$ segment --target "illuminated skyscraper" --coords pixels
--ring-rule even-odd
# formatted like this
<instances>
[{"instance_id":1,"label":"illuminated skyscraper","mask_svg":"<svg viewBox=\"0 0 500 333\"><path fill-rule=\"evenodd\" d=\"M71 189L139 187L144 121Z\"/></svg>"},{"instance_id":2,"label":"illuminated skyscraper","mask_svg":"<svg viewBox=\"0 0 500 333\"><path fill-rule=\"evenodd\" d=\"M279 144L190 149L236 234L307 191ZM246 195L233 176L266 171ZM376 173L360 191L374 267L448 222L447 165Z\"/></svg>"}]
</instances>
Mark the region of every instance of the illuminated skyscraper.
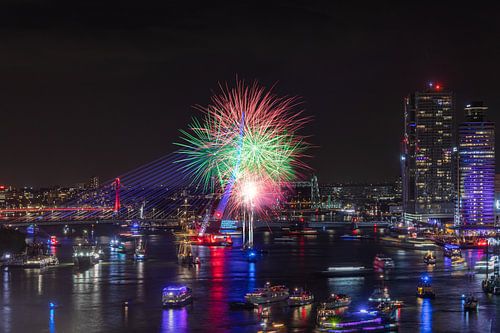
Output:
<instances>
[{"instance_id":1,"label":"illuminated skyscraper","mask_svg":"<svg viewBox=\"0 0 500 333\"><path fill-rule=\"evenodd\" d=\"M495 220L494 202L495 196L495 132L494 123L487 121L486 116L488 109L482 102L475 102L466 106L465 111L465 122L459 126L459 176L460 182L458 206L460 213L455 223L468 226L486 224L493 224Z\"/></svg>"},{"instance_id":2,"label":"illuminated skyscraper","mask_svg":"<svg viewBox=\"0 0 500 333\"><path fill-rule=\"evenodd\" d=\"M452 219L454 211L455 183L454 170L456 169L453 156L454 149L453 134L454 101L452 92L444 91L441 85L431 85L423 92L414 92L404 99L405 110L404 117L404 133L401 158L403 191L403 205L404 217L406 221L418 221L427 222L433 219Z\"/></svg>"}]
</instances>

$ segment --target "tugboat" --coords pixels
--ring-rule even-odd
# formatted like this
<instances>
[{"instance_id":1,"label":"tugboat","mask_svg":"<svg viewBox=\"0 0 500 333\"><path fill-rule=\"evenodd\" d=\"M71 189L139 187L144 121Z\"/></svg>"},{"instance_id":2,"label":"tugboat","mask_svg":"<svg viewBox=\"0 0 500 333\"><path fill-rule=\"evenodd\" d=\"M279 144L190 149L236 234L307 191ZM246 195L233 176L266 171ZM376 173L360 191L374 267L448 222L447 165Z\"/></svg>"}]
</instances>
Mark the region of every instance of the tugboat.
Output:
<instances>
[{"instance_id":1,"label":"tugboat","mask_svg":"<svg viewBox=\"0 0 500 333\"><path fill-rule=\"evenodd\" d=\"M303 290L302 288L295 288L289 296L288 302L289 306L301 306L311 304L314 302L314 296L311 292Z\"/></svg>"},{"instance_id":2,"label":"tugboat","mask_svg":"<svg viewBox=\"0 0 500 333\"><path fill-rule=\"evenodd\" d=\"M264 304L283 301L289 298L289 290L285 286L279 285L275 286L271 286L270 282L266 282L264 288L260 288L256 289L252 292L247 293L245 296L245 301L252 304Z\"/></svg>"},{"instance_id":3,"label":"tugboat","mask_svg":"<svg viewBox=\"0 0 500 333\"><path fill-rule=\"evenodd\" d=\"M476 311L478 307L478 299L471 294L465 298L463 303L464 311Z\"/></svg>"},{"instance_id":4,"label":"tugboat","mask_svg":"<svg viewBox=\"0 0 500 333\"><path fill-rule=\"evenodd\" d=\"M374 267L381 270L390 269L395 267L393 259L383 254L377 254L374 260Z\"/></svg>"},{"instance_id":5,"label":"tugboat","mask_svg":"<svg viewBox=\"0 0 500 333\"><path fill-rule=\"evenodd\" d=\"M420 298L428 298L432 299L435 298L435 294L431 284L430 282L430 278L426 275L421 278L421 282L418 284L417 289L416 296Z\"/></svg>"},{"instance_id":6,"label":"tugboat","mask_svg":"<svg viewBox=\"0 0 500 333\"><path fill-rule=\"evenodd\" d=\"M424 256L423 261L428 265L435 265L437 260L436 259L433 252L429 250Z\"/></svg>"},{"instance_id":7,"label":"tugboat","mask_svg":"<svg viewBox=\"0 0 500 333\"><path fill-rule=\"evenodd\" d=\"M185 286L168 286L163 289L162 294L162 303L164 307L177 307L186 305L192 301L192 290Z\"/></svg>"}]
</instances>

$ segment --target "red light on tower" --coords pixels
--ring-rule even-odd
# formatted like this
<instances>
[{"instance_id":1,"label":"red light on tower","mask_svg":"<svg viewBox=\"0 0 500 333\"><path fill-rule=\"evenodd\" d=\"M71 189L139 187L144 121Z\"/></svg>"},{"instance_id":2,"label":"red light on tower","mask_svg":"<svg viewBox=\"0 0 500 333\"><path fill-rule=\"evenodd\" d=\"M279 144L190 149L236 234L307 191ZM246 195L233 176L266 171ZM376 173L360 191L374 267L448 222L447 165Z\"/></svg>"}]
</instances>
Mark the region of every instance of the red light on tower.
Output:
<instances>
[{"instance_id":1,"label":"red light on tower","mask_svg":"<svg viewBox=\"0 0 500 333\"><path fill-rule=\"evenodd\" d=\"M440 84L436 84L435 88L436 90L440 90L441 89L441 85Z\"/></svg>"}]
</instances>

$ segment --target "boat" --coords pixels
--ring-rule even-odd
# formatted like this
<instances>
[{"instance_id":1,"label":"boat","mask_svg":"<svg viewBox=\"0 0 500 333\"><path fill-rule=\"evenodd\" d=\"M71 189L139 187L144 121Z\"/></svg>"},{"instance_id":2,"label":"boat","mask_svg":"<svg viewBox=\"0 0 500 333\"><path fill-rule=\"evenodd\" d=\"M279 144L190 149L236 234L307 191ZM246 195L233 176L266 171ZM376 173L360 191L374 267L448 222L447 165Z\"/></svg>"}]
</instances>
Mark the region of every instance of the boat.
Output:
<instances>
[{"instance_id":1,"label":"boat","mask_svg":"<svg viewBox=\"0 0 500 333\"><path fill-rule=\"evenodd\" d=\"M423 261L428 265L435 265L437 260L432 251L428 251L424 256Z\"/></svg>"},{"instance_id":2,"label":"boat","mask_svg":"<svg viewBox=\"0 0 500 333\"><path fill-rule=\"evenodd\" d=\"M486 261L486 260L477 261L475 266L475 270L482 273L488 271L493 272L498 261L498 256L495 255L495 256L490 257L489 260Z\"/></svg>"},{"instance_id":3,"label":"boat","mask_svg":"<svg viewBox=\"0 0 500 333\"><path fill-rule=\"evenodd\" d=\"M500 276L495 274L488 277L488 274L486 277L482 282L482 288L485 293L493 294L496 295L500 295Z\"/></svg>"},{"instance_id":4,"label":"boat","mask_svg":"<svg viewBox=\"0 0 500 333\"><path fill-rule=\"evenodd\" d=\"M246 294L245 297L245 301L252 304L264 304L283 301L289 298L289 291L286 287L281 285L273 286L267 281L263 288L258 288L253 291Z\"/></svg>"},{"instance_id":5,"label":"boat","mask_svg":"<svg viewBox=\"0 0 500 333\"><path fill-rule=\"evenodd\" d=\"M188 237L192 245L215 246L224 246L229 247L233 245L233 242L231 236L227 234L206 233L202 235L189 235Z\"/></svg>"},{"instance_id":6,"label":"boat","mask_svg":"<svg viewBox=\"0 0 500 333\"><path fill-rule=\"evenodd\" d=\"M343 234L345 235L341 235L340 238L346 240L355 240L368 239L371 237L364 235L355 235Z\"/></svg>"},{"instance_id":7,"label":"boat","mask_svg":"<svg viewBox=\"0 0 500 333\"><path fill-rule=\"evenodd\" d=\"M138 238L135 243L134 258L135 260L140 261L145 260L146 258L146 243L142 238Z\"/></svg>"},{"instance_id":8,"label":"boat","mask_svg":"<svg viewBox=\"0 0 500 333\"><path fill-rule=\"evenodd\" d=\"M252 248L250 249L248 249L244 252L246 252L247 261L250 262L256 262L258 259L258 255L259 255L258 251L257 251Z\"/></svg>"},{"instance_id":9,"label":"boat","mask_svg":"<svg viewBox=\"0 0 500 333\"><path fill-rule=\"evenodd\" d=\"M452 266L465 266L466 264L466 263L465 259L459 256L454 256L452 257L451 258L451 262Z\"/></svg>"},{"instance_id":10,"label":"boat","mask_svg":"<svg viewBox=\"0 0 500 333\"><path fill-rule=\"evenodd\" d=\"M471 294L464 299L463 307L465 311L473 311L477 310L478 306L478 299Z\"/></svg>"},{"instance_id":11,"label":"boat","mask_svg":"<svg viewBox=\"0 0 500 333\"><path fill-rule=\"evenodd\" d=\"M274 238L274 241L277 242L296 242L297 240L298 239L293 237L287 236L281 236L283 237L278 237Z\"/></svg>"},{"instance_id":12,"label":"boat","mask_svg":"<svg viewBox=\"0 0 500 333\"><path fill-rule=\"evenodd\" d=\"M375 256L374 263L374 267L378 269L388 269L393 268L395 267L394 262L392 258L387 256L383 254L378 254Z\"/></svg>"},{"instance_id":13,"label":"boat","mask_svg":"<svg viewBox=\"0 0 500 333\"><path fill-rule=\"evenodd\" d=\"M303 290L302 288L296 288L290 293L288 301L289 306L301 306L311 304L314 302L314 296L311 292Z\"/></svg>"},{"instance_id":14,"label":"boat","mask_svg":"<svg viewBox=\"0 0 500 333\"><path fill-rule=\"evenodd\" d=\"M316 235L318 234L318 230L308 227L298 227L296 228L290 228L290 230L288 232L289 235Z\"/></svg>"},{"instance_id":15,"label":"boat","mask_svg":"<svg viewBox=\"0 0 500 333\"><path fill-rule=\"evenodd\" d=\"M388 289L387 287L376 287L368 299L368 302L372 304L370 305L377 306L383 302L390 302L391 300Z\"/></svg>"},{"instance_id":16,"label":"boat","mask_svg":"<svg viewBox=\"0 0 500 333\"><path fill-rule=\"evenodd\" d=\"M185 286L169 286L164 288L163 287L162 296L162 305L165 307L174 307L183 306L191 302L192 302L192 290Z\"/></svg>"},{"instance_id":17,"label":"boat","mask_svg":"<svg viewBox=\"0 0 500 333\"><path fill-rule=\"evenodd\" d=\"M48 266L54 266L59 264L58 258L54 255L50 254L44 254L44 248L43 243L38 243L36 242L28 245L24 253L18 254L12 254L8 253L3 256L3 265L7 267L34 268L44 268Z\"/></svg>"},{"instance_id":18,"label":"boat","mask_svg":"<svg viewBox=\"0 0 500 333\"><path fill-rule=\"evenodd\" d=\"M60 247L61 245L57 239L57 237L55 236L49 236L51 237L47 240L47 244L50 246L55 247Z\"/></svg>"},{"instance_id":19,"label":"boat","mask_svg":"<svg viewBox=\"0 0 500 333\"><path fill-rule=\"evenodd\" d=\"M392 246L403 248L415 249L420 250L433 250L437 245L431 240L427 238L423 237L409 237L405 235L400 235L397 237L382 237L378 239L382 242L387 245Z\"/></svg>"},{"instance_id":20,"label":"boat","mask_svg":"<svg viewBox=\"0 0 500 333\"><path fill-rule=\"evenodd\" d=\"M461 251L459 246L455 244L445 244L444 247L444 256L449 257L460 257L462 256Z\"/></svg>"},{"instance_id":21,"label":"boat","mask_svg":"<svg viewBox=\"0 0 500 333\"><path fill-rule=\"evenodd\" d=\"M325 302L322 302L319 307L320 310L329 310L349 306L351 302L351 298L347 295L343 294L338 294L332 293Z\"/></svg>"},{"instance_id":22,"label":"boat","mask_svg":"<svg viewBox=\"0 0 500 333\"><path fill-rule=\"evenodd\" d=\"M317 272L321 275L332 276L352 276L363 275L374 270L367 268L364 266L330 266L332 267L328 267L326 271Z\"/></svg>"},{"instance_id":23,"label":"boat","mask_svg":"<svg viewBox=\"0 0 500 333\"><path fill-rule=\"evenodd\" d=\"M398 327L398 324L387 316L381 314L377 311L372 311L362 310L357 312L346 312L340 315L324 316L318 316L318 330L328 332L386 332L397 331Z\"/></svg>"},{"instance_id":24,"label":"boat","mask_svg":"<svg viewBox=\"0 0 500 333\"><path fill-rule=\"evenodd\" d=\"M111 249L115 249L119 248L120 244L120 243L119 239L114 238L110 241L109 245Z\"/></svg>"},{"instance_id":25,"label":"boat","mask_svg":"<svg viewBox=\"0 0 500 333\"><path fill-rule=\"evenodd\" d=\"M82 267L89 266L93 265L98 262L100 256L98 250L96 246L89 243L79 243L73 246L73 261L75 266Z\"/></svg>"},{"instance_id":26,"label":"boat","mask_svg":"<svg viewBox=\"0 0 500 333\"><path fill-rule=\"evenodd\" d=\"M435 298L435 293L430 282L430 278L427 276L423 276L420 283L418 284L417 289L416 296L420 298L431 298L431 299Z\"/></svg>"}]
</instances>

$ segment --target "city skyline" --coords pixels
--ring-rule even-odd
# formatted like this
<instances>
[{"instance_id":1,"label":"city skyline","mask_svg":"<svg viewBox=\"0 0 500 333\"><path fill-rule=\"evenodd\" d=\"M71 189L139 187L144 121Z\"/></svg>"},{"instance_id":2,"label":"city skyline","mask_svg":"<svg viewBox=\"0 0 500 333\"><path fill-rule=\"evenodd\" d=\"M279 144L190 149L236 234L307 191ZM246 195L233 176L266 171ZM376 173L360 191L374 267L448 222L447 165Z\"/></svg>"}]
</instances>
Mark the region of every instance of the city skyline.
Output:
<instances>
[{"instance_id":1,"label":"city skyline","mask_svg":"<svg viewBox=\"0 0 500 333\"><path fill-rule=\"evenodd\" d=\"M499 121L500 102L494 82L500 70L494 58L482 55L499 53L496 41L498 22L491 17L495 11L460 5L433 4L433 12L416 5L371 5L360 10L352 5L334 5L326 2L300 6L286 1L267 6L232 4L219 7L199 6L194 10L189 5L152 3L147 6L123 3L119 12L115 6L102 4L61 6L28 1L23 4L30 10L20 11L14 1L2 6L2 28L6 37L0 70L3 74L1 110L3 115L0 151L8 157L0 167L0 183L31 185L69 184L96 174L106 180L175 150L172 144L195 112L191 105L206 105L218 82L234 82L236 75L245 80L258 80L267 87L277 82L276 89L279 94L301 96L307 113L315 118L304 132L318 148L313 149L311 166L325 182L358 180L375 181L397 177L399 173L399 144L401 128L402 97L424 86L428 81L439 82L455 93L457 109L474 100L482 100L490 106L492 121ZM15 38L7 32L17 30L23 32ZM65 10L73 10L74 16L65 15Z\"/></svg>"}]
</instances>

